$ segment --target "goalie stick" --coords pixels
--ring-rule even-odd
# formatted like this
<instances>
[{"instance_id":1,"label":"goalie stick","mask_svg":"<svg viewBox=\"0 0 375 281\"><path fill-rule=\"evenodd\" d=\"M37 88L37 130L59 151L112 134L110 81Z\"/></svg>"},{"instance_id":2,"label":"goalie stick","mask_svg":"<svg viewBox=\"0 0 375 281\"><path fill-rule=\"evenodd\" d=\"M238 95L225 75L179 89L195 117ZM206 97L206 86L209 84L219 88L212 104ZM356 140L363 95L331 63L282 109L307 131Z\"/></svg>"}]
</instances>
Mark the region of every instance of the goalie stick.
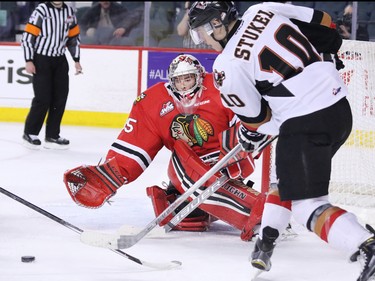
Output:
<instances>
[{"instance_id":1,"label":"goalie stick","mask_svg":"<svg viewBox=\"0 0 375 281\"><path fill-rule=\"evenodd\" d=\"M124 234L120 233L113 235L95 232L85 232L81 234L81 240L82 242L93 246L111 248L109 249L120 249L129 248L134 245L150 232L162 221L170 214L183 202L202 185L217 172L223 168L225 164L241 150L241 145L237 144L233 149L218 162L208 171L184 193L179 197L166 209L156 218L148 224L145 228L135 235ZM229 181L229 177L223 175L208 187L198 196L188 204L169 221L164 227L165 231L169 231L180 222L195 209L206 199L227 182ZM253 152L253 155L258 156L263 149L269 145L278 136L273 136L266 141L266 142Z\"/></svg>"},{"instance_id":2,"label":"goalie stick","mask_svg":"<svg viewBox=\"0 0 375 281\"><path fill-rule=\"evenodd\" d=\"M0 192L14 200L28 207L41 214L62 225L79 234L83 233L83 230L60 218L37 206L7 190L1 187L0 188ZM181 266L183 264L179 261L172 261L168 263L157 263L149 262L141 260L122 251L118 249L109 249L112 251L132 261L141 265L149 267L154 269L158 269L162 270L171 269Z\"/></svg>"}]
</instances>

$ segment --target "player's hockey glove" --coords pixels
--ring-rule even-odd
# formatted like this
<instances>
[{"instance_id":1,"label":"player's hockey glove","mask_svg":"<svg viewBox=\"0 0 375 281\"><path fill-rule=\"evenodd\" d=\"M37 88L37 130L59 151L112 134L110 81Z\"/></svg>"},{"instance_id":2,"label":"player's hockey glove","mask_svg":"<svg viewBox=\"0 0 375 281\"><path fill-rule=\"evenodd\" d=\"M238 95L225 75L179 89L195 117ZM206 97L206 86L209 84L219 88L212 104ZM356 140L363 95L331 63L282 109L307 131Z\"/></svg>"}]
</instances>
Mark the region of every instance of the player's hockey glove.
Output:
<instances>
[{"instance_id":1,"label":"player's hockey glove","mask_svg":"<svg viewBox=\"0 0 375 281\"><path fill-rule=\"evenodd\" d=\"M120 174L118 165L116 159L114 157L103 164L96 166L83 165L67 171L64 174L64 182L69 193L72 198L78 205L89 208L99 208L112 197L121 186L125 183L126 179Z\"/></svg>"},{"instance_id":2,"label":"player's hockey glove","mask_svg":"<svg viewBox=\"0 0 375 281\"><path fill-rule=\"evenodd\" d=\"M248 129L242 124L241 124L238 131L238 140L239 142L242 146L243 150L251 152L258 149L261 145L267 141L268 137L268 135L266 135L259 133L255 131L252 131Z\"/></svg>"}]
</instances>

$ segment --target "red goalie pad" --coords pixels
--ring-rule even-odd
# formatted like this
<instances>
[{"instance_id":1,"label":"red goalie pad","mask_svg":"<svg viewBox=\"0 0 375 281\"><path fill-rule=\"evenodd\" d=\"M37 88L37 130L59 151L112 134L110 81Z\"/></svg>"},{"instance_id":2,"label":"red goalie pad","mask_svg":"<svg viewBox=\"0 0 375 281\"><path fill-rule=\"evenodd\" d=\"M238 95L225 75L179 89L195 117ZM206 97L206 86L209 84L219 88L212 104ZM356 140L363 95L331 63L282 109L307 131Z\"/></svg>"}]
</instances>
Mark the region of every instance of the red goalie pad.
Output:
<instances>
[{"instance_id":1,"label":"red goalie pad","mask_svg":"<svg viewBox=\"0 0 375 281\"><path fill-rule=\"evenodd\" d=\"M113 158L103 164L96 166L83 165L67 171L64 174L64 182L71 197L78 205L89 208L99 208L111 197L116 193L117 189L124 184L125 180L119 172L119 168L116 159Z\"/></svg>"},{"instance_id":2,"label":"red goalie pad","mask_svg":"<svg viewBox=\"0 0 375 281\"><path fill-rule=\"evenodd\" d=\"M170 195L166 194L165 190L164 190L157 186L151 186L153 187L148 187L146 188L146 192L148 196L151 200L153 205L154 211L156 217L160 215L165 209L167 209L171 202L175 201L176 197L174 194ZM164 225L174 217L171 213L170 215L166 217L163 221L161 221L159 225L162 226Z\"/></svg>"},{"instance_id":3,"label":"red goalie pad","mask_svg":"<svg viewBox=\"0 0 375 281\"><path fill-rule=\"evenodd\" d=\"M189 216L184 219L177 225L172 230L189 231L206 231L209 227L211 221L210 216L206 213L199 210L195 210ZM150 186L152 187L147 187L146 191L152 202L154 210L155 216L158 217L171 203L175 201L178 194L174 193L169 193L168 191L161 188L157 186ZM159 225L162 226L169 222L168 221L172 219L172 214L165 218ZM183 208L185 204L182 204L181 208ZM178 209L177 207L176 212L180 211Z\"/></svg>"},{"instance_id":4,"label":"red goalie pad","mask_svg":"<svg viewBox=\"0 0 375 281\"><path fill-rule=\"evenodd\" d=\"M253 230L256 225L260 223L264 205L265 195L260 193L246 185L240 180L230 180L212 195L199 205L199 209L208 213L213 217L221 220L229 224L242 231L241 238L246 241L251 239L253 234ZM204 175L211 168L205 164L201 160L186 143L176 143L168 169L168 175L173 186L182 194ZM189 200L195 198L199 193L216 180L219 175L218 173L211 178L198 190L190 196Z\"/></svg>"}]
</instances>

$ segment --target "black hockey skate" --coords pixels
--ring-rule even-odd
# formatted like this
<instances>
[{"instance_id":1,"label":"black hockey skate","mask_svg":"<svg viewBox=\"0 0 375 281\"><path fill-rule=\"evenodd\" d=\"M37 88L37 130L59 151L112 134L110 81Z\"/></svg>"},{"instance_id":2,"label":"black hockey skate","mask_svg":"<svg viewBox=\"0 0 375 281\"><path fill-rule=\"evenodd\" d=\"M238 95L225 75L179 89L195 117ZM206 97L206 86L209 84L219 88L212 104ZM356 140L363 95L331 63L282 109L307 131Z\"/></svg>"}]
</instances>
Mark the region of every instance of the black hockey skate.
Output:
<instances>
[{"instance_id":1,"label":"black hockey skate","mask_svg":"<svg viewBox=\"0 0 375 281\"><path fill-rule=\"evenodd\" d=\"M254 250L251 255L251 262L252 266L260 270L267 271L271 270L271 261L270 259L273 253L273 250L275 246L275 242L279 235L278 230L267 226L263 230L262 239L258 237L255 246Z\"/></svg>"},{"instance_id":2,"label":"black hockey skate","mask_svg":"<svg viewBox=\"0 0 375 281\"><path fill-rule=\"evenodd\" d=\"M370 225L366 225L366 227L370 232L374 234L374 236L368 239L359 246L359 250L350 257L350 261L354 262L358 261L362 264L362 268L361 273L357 281L375 281L375 231Z\"/></svg>"},{"instance_id":3,"label":"black hockey skate","mask_svg":"<svg viewBox=\"0 0 375 281\"><path fill-rule=\"evenodd\" d=\"M54 138L46 137L45 140L44 147L48 149L57 149L61 150L68 149L69 147L70 141L64 138L60 137Z\"/></svg>"}]
</instances>

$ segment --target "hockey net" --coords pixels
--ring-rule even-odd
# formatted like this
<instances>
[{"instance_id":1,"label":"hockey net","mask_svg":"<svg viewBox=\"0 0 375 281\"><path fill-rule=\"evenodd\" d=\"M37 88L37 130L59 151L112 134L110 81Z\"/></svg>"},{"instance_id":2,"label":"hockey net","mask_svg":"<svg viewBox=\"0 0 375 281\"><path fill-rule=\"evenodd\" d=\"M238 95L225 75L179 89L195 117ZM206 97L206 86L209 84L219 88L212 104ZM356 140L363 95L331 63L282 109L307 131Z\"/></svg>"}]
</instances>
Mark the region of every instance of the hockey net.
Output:
<instances>
[{"instance_id":1,"label":"hockey net","mask_svg":"<svg viewBox=\"0 0 375 281\"><path fill-rule=\"evenodd\" d=\"M330 198L331 202L355 213L361 222L375 224L375 43L362 41L344 40L342 47L340 49L339 55L346 67L339 72L349 90L349 94L348 99L352 107L353 119L353 127L352 132L346 143L342 146L333 159L330 189ZM270 163L274 163L274 148L269 152L270 162L266 162L266 166ZM262 177L262 189L264 192L268 183L264 179L268 177ZM267 173L266 167L263 167L263 176Z\"/></svg>"},{"instance_id":2,"label":"hockey net","mask_svg":"<svg viewBox=\"0 0 375 281\"><path fill-rule=\"evenodd\" d=\"M333 159L330 193L331 199L335 203L365 208L375 208L375 44L371 42L345 40L340 50L339 55L346 67L340 73L342 78L348 87L349 91L348 99L352 108L353 116L353 127L352 132L349 138Z\"/></svg>"},{"instance_id":3,"label":"hockey net","mask_svg":"<svg viewBox=\"0 0 375 281\"><path fill-rule=\"evenodd\" d=\"M330 189L330 198L332 202L352 207L352 208L362 220L369 222L369 220L374 221L375 205L375 43L362 41L344 40L342 47L340 49L339 55L346 67L340 71L341 76L349 90L349 94L348 99L352 107L353 119L353 127L352 132L348 140L333 158L333 162Z\"/></svg>"}]
</instances>

